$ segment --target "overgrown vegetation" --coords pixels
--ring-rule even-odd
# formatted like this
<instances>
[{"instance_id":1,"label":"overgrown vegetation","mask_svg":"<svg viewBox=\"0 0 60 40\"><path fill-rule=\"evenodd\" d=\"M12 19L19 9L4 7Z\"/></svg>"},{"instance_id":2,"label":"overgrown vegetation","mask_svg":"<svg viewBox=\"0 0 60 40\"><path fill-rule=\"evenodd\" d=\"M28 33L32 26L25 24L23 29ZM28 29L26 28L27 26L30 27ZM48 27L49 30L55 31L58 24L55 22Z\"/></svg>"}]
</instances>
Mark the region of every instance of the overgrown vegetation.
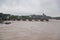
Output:
<instances>
[{"instance_id":1,"label":"overgrown vegetation","mask_svg":"<svg viewBox=\"0 0 60 40\"><path fill-rule=\"evenodd\" d=\"M13 20L18 19L18 16L11 15L10 18L10 20Z\"/></svg>"}]
</instances>

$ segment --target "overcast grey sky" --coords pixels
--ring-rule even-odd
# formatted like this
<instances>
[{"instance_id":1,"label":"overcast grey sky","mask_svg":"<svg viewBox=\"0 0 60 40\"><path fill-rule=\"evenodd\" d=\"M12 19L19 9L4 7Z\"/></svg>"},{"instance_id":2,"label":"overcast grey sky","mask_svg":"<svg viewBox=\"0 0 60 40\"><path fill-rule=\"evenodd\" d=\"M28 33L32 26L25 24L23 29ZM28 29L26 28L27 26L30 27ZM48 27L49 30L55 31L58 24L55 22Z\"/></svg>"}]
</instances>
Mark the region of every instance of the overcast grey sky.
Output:
<instances>
[{"instance_id":1,"label":"overcast grey sky","mask_svg":"<svg viewBox=\"0 0 60 40\"><path fill-rule=\"evenodd\" d=\"M60 16L60 0L0 0L0 12L7 13L8 14L9 13L10 14L23 15L36 14L40 14L45 13L46 15L53 16Z\"/></svg>"}]
</instances>

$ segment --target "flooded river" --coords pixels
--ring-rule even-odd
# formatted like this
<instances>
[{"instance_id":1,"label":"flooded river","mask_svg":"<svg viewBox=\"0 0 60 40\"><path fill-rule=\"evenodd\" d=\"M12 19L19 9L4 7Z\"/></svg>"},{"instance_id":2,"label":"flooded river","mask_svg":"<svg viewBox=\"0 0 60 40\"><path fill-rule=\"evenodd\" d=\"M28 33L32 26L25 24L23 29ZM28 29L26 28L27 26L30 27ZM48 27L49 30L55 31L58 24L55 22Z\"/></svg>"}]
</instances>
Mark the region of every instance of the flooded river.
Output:
<instances>
[{"instance_id":1,"label":"flooded river","mask_svg":"<svg viewBox=\"0 0 60 40\"><path fill-rule=\"evenodd\" d=\"M13 23L6 25L8 24L0 24L0 40L60 40L60 21L58 20L52 20L48 22L34 21L29 22L31 21L10 21Z\"/></svg>"}]
</instances>

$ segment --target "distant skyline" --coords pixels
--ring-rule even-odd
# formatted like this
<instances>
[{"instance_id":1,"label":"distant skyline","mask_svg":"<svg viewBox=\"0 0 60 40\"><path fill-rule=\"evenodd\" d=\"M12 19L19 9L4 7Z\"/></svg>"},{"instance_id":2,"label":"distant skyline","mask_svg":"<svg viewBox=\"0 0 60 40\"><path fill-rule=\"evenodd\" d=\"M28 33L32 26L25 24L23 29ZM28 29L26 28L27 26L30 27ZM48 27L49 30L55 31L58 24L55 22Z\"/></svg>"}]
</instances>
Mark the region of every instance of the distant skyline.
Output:
<instances>
[{"instance_id":1,"label":"distant skyline","mask_svg":"<svg viewBox=\"0 0 60 40\"><path fill-rule=\"evenodd\" d=\"M25 15L36 14L40 15L40 14L44 13L49 16L60 16L60 0L0 0L0 12L2 12L8 14L21 15Z\"/></svg>"}]
</instances>

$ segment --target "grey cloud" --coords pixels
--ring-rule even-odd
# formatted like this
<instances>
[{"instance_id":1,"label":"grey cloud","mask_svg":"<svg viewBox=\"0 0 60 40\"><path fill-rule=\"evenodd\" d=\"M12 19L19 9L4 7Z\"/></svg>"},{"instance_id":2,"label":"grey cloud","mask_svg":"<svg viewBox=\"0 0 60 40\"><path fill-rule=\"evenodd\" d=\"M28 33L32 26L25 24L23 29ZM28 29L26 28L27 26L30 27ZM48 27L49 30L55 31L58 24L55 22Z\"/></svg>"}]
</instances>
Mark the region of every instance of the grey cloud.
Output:
<instances>
[{"instance_id":1,"label":"grey cloud","mask_svg":"<svg viewBox=\"0 0 60 40\"><path fill-rule=\"evenodd\" d=\"M19 13L26 13L24 14L29 13L30 14L31 13L40 14L44 12L46 14L51 16L56 16L60 15L60 0L0 0L0 12L11 13L15 14L16 12L16 14ZM56 15L54 15L54 14L55 14Z\"/></svg>"}]
</instances>

